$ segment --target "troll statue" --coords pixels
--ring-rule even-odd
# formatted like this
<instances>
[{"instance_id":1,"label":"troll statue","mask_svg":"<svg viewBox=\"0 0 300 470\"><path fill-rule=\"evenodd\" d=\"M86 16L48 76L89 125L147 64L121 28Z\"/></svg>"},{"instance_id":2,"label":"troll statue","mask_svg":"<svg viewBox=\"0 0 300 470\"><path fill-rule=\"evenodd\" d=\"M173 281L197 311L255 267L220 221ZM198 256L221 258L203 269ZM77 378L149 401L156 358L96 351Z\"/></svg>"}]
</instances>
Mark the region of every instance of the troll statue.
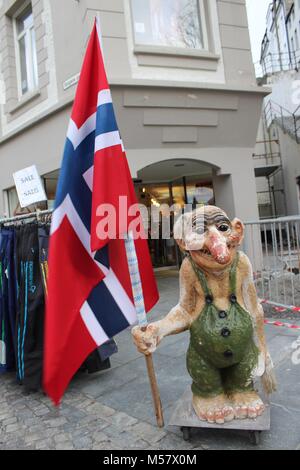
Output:
<instances>
[{"instance_id":1,"label":"troll statue","mask_svg":"<svg viewBox=\"0 0 300 470\"><path fill-rule=\"evenodd\" d=\"M256 418L264 412L266 407L254 388L254 378L260 376L266 393L272 393L276 388L272 362L266 346L264 331L264 313L258 300L253 280L252 267L246 255L237 249L243 240L244 226L240 220L235 219L231 222L222 210L213 206L206 206L184 215L175 223L174 236L178 245L185 255L180 271L180 301L162 320L149 324L146 329L135 327L132 331L134 341L139 351L147 355L155 350L163 337L190 329L190 342L187 354L187 368L192 380L193 407L200 420L221 424L235 419Z\"/></svg>"}]
</instances>

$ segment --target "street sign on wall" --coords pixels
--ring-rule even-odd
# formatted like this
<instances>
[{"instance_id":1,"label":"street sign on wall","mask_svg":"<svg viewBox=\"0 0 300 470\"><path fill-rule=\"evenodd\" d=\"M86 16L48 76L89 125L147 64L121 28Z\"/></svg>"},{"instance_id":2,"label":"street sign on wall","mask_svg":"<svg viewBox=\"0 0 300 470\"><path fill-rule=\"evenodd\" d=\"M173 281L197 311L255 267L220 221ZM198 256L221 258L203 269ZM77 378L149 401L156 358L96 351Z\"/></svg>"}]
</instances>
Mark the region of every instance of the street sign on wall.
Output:
<instances>
[{"instance_id":1,"label":"street sign on wall","mask_svg":"<svg viewBox=\"0 0 300 470\"><path fill-rule=\"evenodd\" d=\"M71 87L78 83L80 76L80 72L72 77L66 80L63 84L63 88L65 91Z\"/></svg>"},{"instance_id":2,"label":"street sign on wall","mask_svg":"<svg viewBox=\"0 0 300 470\"><path fill-rule=\"evenodd\" d=\"M42 182L35 165L31 166L14 173L13 176L19 200L21 208L24 208L31 205L42 201L46 201L47 199L44 188Z\"/></svg>"}]
</instances>

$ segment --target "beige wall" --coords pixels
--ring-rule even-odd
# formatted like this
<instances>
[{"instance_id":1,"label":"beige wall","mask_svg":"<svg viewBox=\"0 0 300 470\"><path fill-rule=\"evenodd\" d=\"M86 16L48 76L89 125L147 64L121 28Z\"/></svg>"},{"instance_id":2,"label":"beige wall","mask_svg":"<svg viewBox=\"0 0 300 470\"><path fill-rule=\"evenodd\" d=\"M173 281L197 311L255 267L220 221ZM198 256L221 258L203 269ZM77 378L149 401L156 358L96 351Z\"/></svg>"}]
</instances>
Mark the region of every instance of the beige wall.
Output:
<instances>
[{"instance_id":1,"label":"beige wall","mask_svg":"<svg viewBox=\"0 0 300 470\"><path fill-rule=\"evenodd\" d=\"M238 215L243 218L257 218L255 183L251 156L253 152L261 105L264 92L257 87L252 62L245 4L245 0L204 0L209 47L205 53L201 51L168 50L161 48L138 47L134 44L130 14L129 0L32 0L33 10L39 38L39 57L44 64L42 71L48 76L40 84L46 89L19 108L14 117L9 111L7 105L1 108L2 137L0 136L0 191L13 186L12 172L35 163L42 175L56 169L60 164L75 86L64 89L64 84L79 72L92 23L96 14L100 13L105 60L120 129L128 153L128 157L133 176L142 168L157 161L179 158L191 158L211 164L219 169L214 178L214 186L218 203L232 215ZM22 0L4 0L4 5L0 12L0 32L5 38L9 17L6 13ZM1 43L0 81L6 72L3 57L7 54L6 45ZM12 54L14 49L10 43L8 51ZM0 214L5 209L0 203Z\"/></svg>"},{"instance_id":2,"label":"beige wall","mask_svg":"<svg viewBox=\"0 0 300 470\"><path fill-rule=\"evenodd\" d=\"M176 83L214 84L227 87L241 87L248 88L256 85L251 56L245 4L244 0L204 0L206 21L208 30L209 50L204 53L200 51L170 50L166 51L161 47L151 51L138 47L134 43L129 0L83 0L79 2L72 0L32 0L33 12L36 32L39 75L39 87L35 92L24 99L17 99L16 60L12 24L12 16L24 0L4 0L0 13L0 77L5 83L6 103L2 110L1 120L3 137L9 135L54 107L73 99L75 86L64 90L64 83L79 73L88 37L95 15L99 14L101 22L105 59L110 84L118 83L122 84L135 80L140 81L147 80L151 82L165 81L170 86Z\"/></svg>"},{"instance_id":3,"label":"beige wall","mask_svg":"<svg viewBox=\"0 0 300 470\"><path fill-rule=\"evenodd\" d=\"M237 215L248 220L257 217L255 184L252 157L262 96L256 93L234 93L183 88L172 90L156 87L112 87L115 108L120 129L126 148L132 176L136 177L139 170L151 164L176 158L192 159L208 163L219 169L214 179L217 203L226 209L232 216ZM35 163L41 175L59 169L71 107L67 106L63 111L57 112L17 136L3 143L0 148L1 173L0 178L0 188L7 189L13 185L12 172Z\"/></svg>"}]
</instances>

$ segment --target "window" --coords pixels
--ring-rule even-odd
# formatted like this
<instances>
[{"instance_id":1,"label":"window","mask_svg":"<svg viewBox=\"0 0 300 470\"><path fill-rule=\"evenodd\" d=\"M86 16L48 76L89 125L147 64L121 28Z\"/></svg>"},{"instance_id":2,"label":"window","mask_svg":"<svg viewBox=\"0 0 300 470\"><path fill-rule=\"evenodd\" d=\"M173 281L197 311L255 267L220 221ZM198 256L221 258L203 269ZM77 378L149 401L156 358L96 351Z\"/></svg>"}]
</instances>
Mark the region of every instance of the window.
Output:
<instances>
[{"instance_id":1,"label":"window","mask_svg":"<svg viewBox=\"0 0 300 470\"><path fill-rule=\"evenodd\" d=\"M57 187L59 175L59 170L56 170L43 176L43 179L45 188L46 196L47 194L48 209L53 209L55 201Z\"/></svg>"},{"instance_id":2,"label":"window","mask_svg":"<svg viewBox=\"0 0 300 470\"><path fill-rule=\"evenodd\" d=\"M48 206L46 201L44 201L28 206L25 208L21 208L19 201L18 195L15 187L14 187L7 190L8 204L8 213L9 217L25 214L31 212L35 212L37 209L42 210L47 210Z\"/></svg>"},{"instance_id":3,"label":"window","mask_svg":"<svg viewBox=\"0 0 300 470\"><path fill-rule=\"evenodd\" d=\"M133 26L136 44L141 45L152 45L183 48L198 49L203 49L205 48L202 24L203 13L202 0L131 0L133 16Z\"/></svg>"},{"instance_id":4,"label":"window","mask_svg":"<svg viewBox=\"0 0 300 470\"><path fill-rule=\"evenodd\" d=\"M35 35L32 10L31 4L29 4L19 15L14 18L14 25L16 41L17 61L17 66L19 82L19 93L21 96L37 88L38 82L37 57Z\"/></svg>"},{"instance_id":5,"label":"window","mask_svg":"<svg viewBox=\"0 0 300 470\"><path fill-rule=\"evenodd\" d=\"M294 42L294 38L292 36L291 41L291 51L294 52L295 50Z\"/></svg>"}]
</instances>

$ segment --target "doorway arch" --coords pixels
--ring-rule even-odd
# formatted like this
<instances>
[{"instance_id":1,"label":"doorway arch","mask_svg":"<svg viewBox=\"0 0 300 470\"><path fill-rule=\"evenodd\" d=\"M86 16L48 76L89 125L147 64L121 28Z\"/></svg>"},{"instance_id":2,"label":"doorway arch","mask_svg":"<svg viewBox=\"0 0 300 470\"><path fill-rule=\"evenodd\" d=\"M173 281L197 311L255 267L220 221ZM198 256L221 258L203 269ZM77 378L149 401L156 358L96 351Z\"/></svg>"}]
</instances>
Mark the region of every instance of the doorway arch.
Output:
<instances>
[{"instance_id":1,"label":"doorway arch","mask_svg":"<svg viewBox=\"0 0 300 470\"><path fill-rule=\"evenodd\" d=\"M213 183L213 177L217 169L215 166L199 160L180 158L164 160L150 164L137 171L137 177L135 180L135 187L139 202L147 207L149 215L149 227L151 210L155 207L171 206L175 204L183 207L186 203L194 207L198 204L215 204L215 199ZM159 238L150 237L149 242L153 265L157 268L169 266L175 266L179 264L180 255L172 236L173 220L172 215L168 215L171 229L171 239L166 239L162 237L161 226L159 230ZM161 215L161 220L167 216Z\"/></svg>"}]
</instances>

